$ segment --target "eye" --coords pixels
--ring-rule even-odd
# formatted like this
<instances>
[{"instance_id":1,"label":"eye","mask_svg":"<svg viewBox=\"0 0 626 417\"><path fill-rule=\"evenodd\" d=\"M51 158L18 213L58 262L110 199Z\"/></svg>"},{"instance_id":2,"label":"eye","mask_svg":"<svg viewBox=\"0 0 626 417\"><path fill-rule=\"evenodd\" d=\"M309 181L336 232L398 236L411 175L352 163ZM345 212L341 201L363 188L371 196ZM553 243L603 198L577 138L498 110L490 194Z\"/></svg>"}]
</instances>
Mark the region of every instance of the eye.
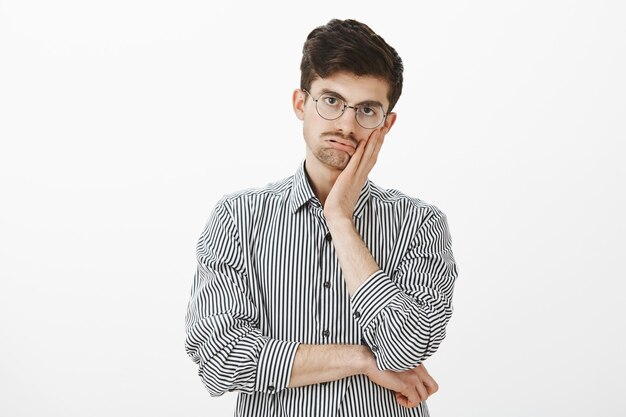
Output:
<instances>
[{"instance_id":1,"label":"eye","mask_svg":"<svg viewBox=\"0 0 626 417\"><path fill-rule=\"evenodd\" d=\"M360 107L359 108L360 112L365 116L370 117L376 117L380 112L380 108L377 106L364 105Z\"/></svg>"},{"instance_id":2,"label":"eye","mask_svg":"<svg viewBox=\"0 0 626 417\"><path fill-rule=\"evenodd\" d=\"M329 107L339 107L342 105L342 101L336 97L328 95L322 95L321 99L323 103L324 104Z\"/></svg>"}]
</instances>

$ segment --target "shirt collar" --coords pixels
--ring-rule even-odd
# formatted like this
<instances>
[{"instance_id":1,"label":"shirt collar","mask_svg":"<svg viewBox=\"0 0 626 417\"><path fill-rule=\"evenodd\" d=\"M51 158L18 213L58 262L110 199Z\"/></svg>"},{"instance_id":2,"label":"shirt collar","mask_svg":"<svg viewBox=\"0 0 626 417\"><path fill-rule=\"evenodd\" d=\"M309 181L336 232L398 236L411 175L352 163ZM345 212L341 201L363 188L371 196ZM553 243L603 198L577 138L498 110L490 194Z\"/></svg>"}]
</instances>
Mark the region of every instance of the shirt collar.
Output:
<instances>
[{"instance_id":1,"label":"shirt collar","mask_svg":"<svg viewBox=\"0 0 626 417\"><path fill-rule=\"evenodd\" d=\"M290 195L290 202L291 212L294 213L299 210L302 206L310 201L314 201L320 204L311 187L305 170L305 161L302 162L294 175L292 185L292 191ZM370 198L370 180L368 179L362 189L356 204L353 217L360 218Z\"/></svg>"},{"instance_id":2,"label":"shirt collar","mask_svg":"<svg viewBox=\"0 0 626 417\"><path fill-rule=\"evenodd\" d=\"M310 200L316 200L317 198L313 192L308 180L304 165L306 161L302 161L293 178L292 187L292 191L290 195L290 200L291 212L294 213Z\"/></svg>"},{"instance_id":3,"label":"shirt collar","mask_svg":"<svg viewBox=\"0 0 626 417\"><path fill-rule=\"evenodd\" d=\"M371 180L367 179L362 189L359 197L356 204L353 216L357 218L360 218L367 205L369 201L371 192L370 193L371 186L370 181Z\"/></svg>"}]
</instances>

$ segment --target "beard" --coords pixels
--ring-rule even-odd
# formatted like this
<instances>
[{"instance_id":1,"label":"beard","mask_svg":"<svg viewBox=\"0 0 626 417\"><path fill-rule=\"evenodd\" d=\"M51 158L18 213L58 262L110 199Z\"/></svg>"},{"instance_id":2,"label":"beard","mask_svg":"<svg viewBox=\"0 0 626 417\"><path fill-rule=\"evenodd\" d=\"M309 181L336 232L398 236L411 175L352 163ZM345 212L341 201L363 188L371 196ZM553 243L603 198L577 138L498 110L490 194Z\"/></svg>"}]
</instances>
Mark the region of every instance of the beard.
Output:
<instances>
[{"instance_id":1,"label":"beard","mask_svg":"<svg viewBox=\"0 0 626 417\"><path fill-rule=\"evenodd\" d=\"M336 149L328 148L323 148L318 150L315 154L316 158L321 162L326 165L336 169L343 170L347 165L351 157L346 153Z\"/></svg>"}]
</instances>

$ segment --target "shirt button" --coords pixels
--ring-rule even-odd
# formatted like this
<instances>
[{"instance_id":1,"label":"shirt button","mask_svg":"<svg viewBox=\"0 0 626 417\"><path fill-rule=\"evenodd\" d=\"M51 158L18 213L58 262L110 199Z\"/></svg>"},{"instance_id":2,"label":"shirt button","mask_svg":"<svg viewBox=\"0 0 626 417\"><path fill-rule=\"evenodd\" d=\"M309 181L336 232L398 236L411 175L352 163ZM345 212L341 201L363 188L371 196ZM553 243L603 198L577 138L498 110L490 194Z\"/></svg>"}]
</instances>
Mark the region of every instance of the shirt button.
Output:
<instances>
[{"instance_id":1,"label":"shirt button","mask_svg":"<svg viewBox=\"0 0 626 417\"><path fill-rule=\"evenodd\" d=\"M325 281L323 285L325 289L326 288L327 289L331 287L331 283L329 281Z\"/></svg>"},{"instance_id":2,"label":"shirt button","mask_svg":"<svg viewBox=\"0 0 626 417\"><path fill-rule=\"evenodd\" d=\"M268 388L267 388L269 392L270 392L274 391L275 387L273 386L268 386Z\"/></svg>"},{"instance_id":3,"label":"shirt button","mask_svg":"<svg viewBox=\"0 0 626 417\"><path fill-rule=\"evenodd\" d=\"M325 337L325 338L329 337L330 333L329 330L324 330L322 333L323 337Z\"/></svg>"},{"instance_id":4,"label":"shirt button","mask_svg":"<svg viewBox=\"0 0 626 417\"><path fill-rule=\"evenodd\" d=\"M378 347L377 345L373 345L369 348L373 351L371 352L376 352L378 351Z\"/></svg>"},{"instance_id":5,"label":"shirt button","mask_svg":"<svg viewBox=\"0 0 626 417\"><path fill-rule=\"evenodd\" d=\"M354 311L354 315L353 313L354 318L359 319L361 317L361 313L357 311L355 313Z\"/></svg>"}]
</instances>

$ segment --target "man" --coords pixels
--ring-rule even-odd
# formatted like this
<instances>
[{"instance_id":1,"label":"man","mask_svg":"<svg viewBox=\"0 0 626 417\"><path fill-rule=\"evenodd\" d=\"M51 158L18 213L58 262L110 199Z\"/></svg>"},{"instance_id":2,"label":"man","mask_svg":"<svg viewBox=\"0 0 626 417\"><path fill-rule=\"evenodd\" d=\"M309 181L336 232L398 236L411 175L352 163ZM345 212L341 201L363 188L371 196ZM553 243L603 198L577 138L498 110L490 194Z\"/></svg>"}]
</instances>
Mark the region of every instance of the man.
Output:
<instances>
[{"instance_id":1,"label":"man","mask_svg":"<svg viewBox=\"0 0 626 417\"><path fill-rule=\"evenodd\" d=\"M186 347L211 395L217 396L229 391L239 391L236 416L428 416L425 400L439 388L422 363L439 348L452 312L452 292L457 274L445 215L435 207L395 190L384 190L367 179L385 139L397 117L391 112L402 91L403 65L396 51L362 22L335 19L311 31L304 45L301 66L301 84L292 97L295 114L302 122L307 155L293 176L259 189L246 190L223 197L216 206L197 245L198 264L186 318Z\"/></svg>"}]
</instances>

